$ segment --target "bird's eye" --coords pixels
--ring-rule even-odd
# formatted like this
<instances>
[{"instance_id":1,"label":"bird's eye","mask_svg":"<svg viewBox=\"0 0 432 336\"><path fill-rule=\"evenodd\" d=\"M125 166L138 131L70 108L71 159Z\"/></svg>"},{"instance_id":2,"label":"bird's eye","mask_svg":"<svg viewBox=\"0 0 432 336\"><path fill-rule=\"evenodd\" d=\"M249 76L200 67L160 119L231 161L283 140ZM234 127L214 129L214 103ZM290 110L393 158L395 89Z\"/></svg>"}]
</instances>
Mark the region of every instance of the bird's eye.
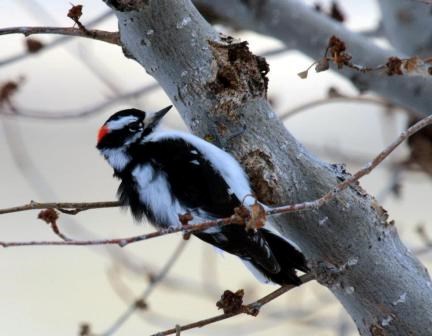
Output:
<instances>
[{"instance_id":1,"label":"bird's eye","mask_svg":"<svg viewBox=\"0 0 432 336\"><path fill-rule=\"evenodd\" d=\"M142 130L143 127L142 122L135 122L128 125L128 127L129 131L134 132L141 130Z\"/></svg>"}]
</instances>

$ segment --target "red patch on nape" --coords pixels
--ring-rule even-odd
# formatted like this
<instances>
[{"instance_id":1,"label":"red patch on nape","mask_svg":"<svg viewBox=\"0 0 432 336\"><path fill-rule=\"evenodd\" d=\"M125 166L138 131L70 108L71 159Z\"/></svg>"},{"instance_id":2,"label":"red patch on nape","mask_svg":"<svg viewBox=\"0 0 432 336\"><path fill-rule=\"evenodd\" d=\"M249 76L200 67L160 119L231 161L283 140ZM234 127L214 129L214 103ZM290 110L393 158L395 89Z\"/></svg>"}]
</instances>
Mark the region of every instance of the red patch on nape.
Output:
<instances>
[{"instance_id":1,"label":"red patch on nape","mask_svg":"<svg viewBox=\"0 0 432 336\"><path fill-rule=\"evenodd\" d=\"M104 126L102 126L99 130L97 138L97 142L99 143L102 139L109 131L108 127Z\"/></svg>"}]
</instances>

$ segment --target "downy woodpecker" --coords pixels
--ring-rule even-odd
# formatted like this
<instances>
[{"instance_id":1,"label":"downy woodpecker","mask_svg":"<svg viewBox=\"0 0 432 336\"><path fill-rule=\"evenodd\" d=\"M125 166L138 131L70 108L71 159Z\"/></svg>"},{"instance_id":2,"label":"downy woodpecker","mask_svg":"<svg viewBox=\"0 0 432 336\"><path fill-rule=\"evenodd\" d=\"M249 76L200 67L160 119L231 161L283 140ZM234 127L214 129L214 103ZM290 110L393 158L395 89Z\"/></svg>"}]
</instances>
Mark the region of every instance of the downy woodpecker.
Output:
<instances>
[{"instance_id":1,"label":"downy woodpecker","mask_svg":"<svg viewBox=\"0 0 432 336\"><path fill-rule=\"evenodd\" d=\"M114 176L121 180L117 195L122 205L129 207L136 220L142 220L145 216L156 228L181 227L179 216L190 212L194 219L189 224L231 216L244 199L250 202L252 192L247 177L238 162L229 154L210 143L190 134L174 131L156 131L158 124L171 106L152 114L136 109L126 109L113 114L98 131L97 148L114 170ZM300 281L295 270L308 271L304 256L286 240L268 229L247 230L239 225L233 224L192 233L198 238L240 258L258 279L268 282L299 285Z\"/></svg>"}]
</instances>

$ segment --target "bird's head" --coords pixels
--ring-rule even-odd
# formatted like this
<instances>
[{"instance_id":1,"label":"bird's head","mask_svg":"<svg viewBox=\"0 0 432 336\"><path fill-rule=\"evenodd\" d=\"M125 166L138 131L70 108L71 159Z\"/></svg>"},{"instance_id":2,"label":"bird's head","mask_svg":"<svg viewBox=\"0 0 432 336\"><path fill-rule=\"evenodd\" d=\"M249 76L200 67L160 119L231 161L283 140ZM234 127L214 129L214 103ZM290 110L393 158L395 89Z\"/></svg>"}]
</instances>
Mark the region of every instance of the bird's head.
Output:
<instances>
[{"instance_id":1,"label":"bird's head","mask_svg":"<svg viewBox=\"0 0 432 336\"><path fill-rule=\"evenodd\" d=\"M169 106L159 111L151 114L137 109L128 109L122 110L112 115L103 125L99 130L97 138L97 148L102 151L107 150L113 150L126 148L131 144L139 141L151 133L158 125L166 113L170 110L172 106Z\"/></svg>"}]
</instances>

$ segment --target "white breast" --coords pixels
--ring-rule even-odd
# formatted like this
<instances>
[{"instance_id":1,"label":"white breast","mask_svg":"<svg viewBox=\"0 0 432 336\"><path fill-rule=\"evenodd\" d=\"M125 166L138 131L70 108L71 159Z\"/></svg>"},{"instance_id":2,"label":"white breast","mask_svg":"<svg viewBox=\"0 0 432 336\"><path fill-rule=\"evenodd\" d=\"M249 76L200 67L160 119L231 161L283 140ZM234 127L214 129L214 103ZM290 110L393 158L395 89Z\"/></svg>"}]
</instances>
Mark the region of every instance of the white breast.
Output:
<instances>
[{"instance_id":1,"label":"white breast","mask_svg":"<svg viewBox=\"0 0 432 336\"><path fill-rule=\"evenodd\" d=\"M146 164L138 166L132 171L132 175L139 187L138 190L140 200L148 206L152 211L158 223L165 227L180 227L179 215L186 213L186 210L182 208L177 200L172 198L170 187L163 173L156 173L150 164Z\"/></svg>"},{"instance_id":2,"label":"white breast","mask_svg":"<svg viewBox=\"0 0 432 336\"><path fill-rule=\"evenodd\" d=\"M127 165L130 161L131 159L129 155L127 155L123 149L104 149L103 148L102 153L106 159L113 168L118 171L122 171Z\"/></svg>"}]
</instances>

